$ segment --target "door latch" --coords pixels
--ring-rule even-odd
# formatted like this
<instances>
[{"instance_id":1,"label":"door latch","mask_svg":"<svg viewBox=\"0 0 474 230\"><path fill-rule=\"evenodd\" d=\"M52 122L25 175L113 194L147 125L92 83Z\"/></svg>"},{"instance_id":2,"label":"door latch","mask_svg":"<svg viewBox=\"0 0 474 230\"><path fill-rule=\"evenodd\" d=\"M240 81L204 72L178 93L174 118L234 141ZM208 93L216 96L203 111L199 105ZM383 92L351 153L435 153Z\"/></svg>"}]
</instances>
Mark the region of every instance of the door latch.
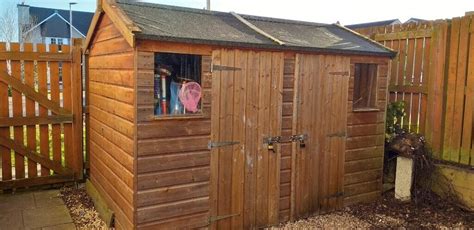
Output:
<instances>
[{"instance_id":1,"label":"door latch","mask_svg":"<svg viewBox=\"0 0 474 230\"><path fill-rule=\"evenodd\" d=\"M276 143L286 143L299 142L300 147L303 148L305 147L305 141L307 138L307 134L298 134L300 135L282 136L276 136L264 138L263 142L267 145L267 149L272 151L275 152L274 145Z\"/></svg>"}]
</instances>

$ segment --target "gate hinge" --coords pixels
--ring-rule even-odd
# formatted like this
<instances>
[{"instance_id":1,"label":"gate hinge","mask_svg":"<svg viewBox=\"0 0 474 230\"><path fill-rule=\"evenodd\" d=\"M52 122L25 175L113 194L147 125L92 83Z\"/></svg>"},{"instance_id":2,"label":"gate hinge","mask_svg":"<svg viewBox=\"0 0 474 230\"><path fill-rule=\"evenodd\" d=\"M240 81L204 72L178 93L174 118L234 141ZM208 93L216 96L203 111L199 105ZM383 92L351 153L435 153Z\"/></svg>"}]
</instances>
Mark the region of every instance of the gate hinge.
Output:
<instances>
[{"instance_id":1,"label":"gate hinge","mask_svg":"<svg viewBox=\"0 0 474 230\"><path fill-rule=\"evenodd\" d=\"M211 216L208 218L208 222L210 225L210 223L224 219L230 218L235 216L239 216L241 214L239 213L235 214L231 214L218 216Z\"/></svg>"},{"instance_id":2,"label":"gate hinge","mask_svg":"<svg viewBox=\"0 0 474 230\"><path fill-rule=\"evenodd\" d=\"M208 144L208 149L211 149L215 147L219 147L233 145L241 143L239 142L233 141L229 141L215 142L209 141Z\"/></svg>"}]
</instances>

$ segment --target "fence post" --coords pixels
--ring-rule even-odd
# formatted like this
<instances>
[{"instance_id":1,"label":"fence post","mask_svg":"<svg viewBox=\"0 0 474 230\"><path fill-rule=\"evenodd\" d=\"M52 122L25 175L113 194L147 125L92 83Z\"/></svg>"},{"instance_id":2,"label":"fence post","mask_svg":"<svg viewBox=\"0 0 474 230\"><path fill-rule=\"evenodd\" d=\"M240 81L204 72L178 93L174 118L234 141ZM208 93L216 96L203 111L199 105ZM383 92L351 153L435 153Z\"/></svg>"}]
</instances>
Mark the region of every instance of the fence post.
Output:
<instances>
[{"instance_id":1,"label":"fence post","mask_svg":"<svg viewBox=\"0 0 474 230\"><path fill-rule=\"evenodd\" d=\"M444 95L445 91L446 50L447 43L448 27L447 21L440 20L433 23L433 26L431 39L429 71L427 105L427 113L425 123L425 133L427 140L431 145L434 156L440 158L442 154L442 148L444 124L444 103L445 99Z\"/></svg>"},{"instance_id":2,"label":"fence post","mask_svg":"<svg viewBox=\"0 0 474 230\"><path fill-rule=\"evenodd\" d=\"M72 80L71 82L72 86L72 111L73 115L72 136L72 143L73 147L72 156L71 156L73 164L71 167L74 172L76 180L81 180L83 177L83 128L82 105L82 76L81 65L82 49L81 51L82 43L82 39L75 38L77 39L73 39L72 50L72 64L71 62Z\"/></svg>"}]
</instances>

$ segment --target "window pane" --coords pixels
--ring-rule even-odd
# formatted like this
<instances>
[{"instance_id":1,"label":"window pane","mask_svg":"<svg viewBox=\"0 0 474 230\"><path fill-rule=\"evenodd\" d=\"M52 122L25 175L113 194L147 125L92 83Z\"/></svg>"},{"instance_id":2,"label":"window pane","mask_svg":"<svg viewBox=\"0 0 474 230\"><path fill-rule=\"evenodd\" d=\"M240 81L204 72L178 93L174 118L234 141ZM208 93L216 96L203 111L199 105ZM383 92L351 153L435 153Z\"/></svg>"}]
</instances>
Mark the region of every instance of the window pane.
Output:
<instances>
[{"instance_id":1,"label":"window pane","mask_svg":"<svg viewBox=\"0 0 474 230\"><path fill-rule=\"evenodd\" d=\"M353 109L370 108L376 108L376 101L377 95L376 96L377 83L377 64L355 64L354 75L354 80L353 103Z\"/></svg>"},{"instance_id":2,"label":"window pane","mask_svg":"<svg viewBox=\"0 0 474 230\"><path fill-rule=\"evenodd\" d=\"M201 113L201 100L202 92L200 84L201 84L201 56L199 55L180 54L170 53L155 53L155 60L154 92L155 106L155 115L159 116L168 115L180 115Z\"/></svg>"}]
</instances>

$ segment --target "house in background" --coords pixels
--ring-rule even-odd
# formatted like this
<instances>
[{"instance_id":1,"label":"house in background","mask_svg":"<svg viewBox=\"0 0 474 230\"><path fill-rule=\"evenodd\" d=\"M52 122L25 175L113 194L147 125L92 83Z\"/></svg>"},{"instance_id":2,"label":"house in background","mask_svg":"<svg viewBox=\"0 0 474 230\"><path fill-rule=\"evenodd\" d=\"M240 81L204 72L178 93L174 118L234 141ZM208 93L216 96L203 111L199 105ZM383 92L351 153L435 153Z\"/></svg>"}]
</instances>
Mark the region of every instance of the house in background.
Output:
<instances>
[{"instance_id":1,"label":"house in background","mask_svg":"<svg viewBox=\"0 0 474 230\"><path fill-rule=\"evenodd\" d=\"M390 20L380 21L364 23L348 25L346 25L346 27L353 30L357 29L373 27L384 26L390 25L401 24L401 21L398 19L392 19Z\"/></svg>"},{"instance_id":2,"label":"house in background","mask_svg":"<svg viewBox=\"0 0 474 230\"><path fill-rule=\"evenodd\" d=\"M70 38L85 38L93 16L91 12L72 11L72 37L70 33L69 10L63 10L30 6L23 4L18 4L18 17L19 39L20 42L26 42L52 44L64 45L69 44Z\"/></svg>"},{"instance_id":3,"label":"house in background","mask_svg":"<svg viewBox=\"0 0 474 230\"><path fill-rule=\"evenodd\" d=\"M385 26L401 24L417 23L415 24L422 23L430 22L427 20L416 18L411 18L409 19L403 23L398 19L393 19L389 20L379 21L364 23L348 25L345 26L348 28L354 30L366 28L370 28L374 27Z\"/></svg>"}]
</instances>

